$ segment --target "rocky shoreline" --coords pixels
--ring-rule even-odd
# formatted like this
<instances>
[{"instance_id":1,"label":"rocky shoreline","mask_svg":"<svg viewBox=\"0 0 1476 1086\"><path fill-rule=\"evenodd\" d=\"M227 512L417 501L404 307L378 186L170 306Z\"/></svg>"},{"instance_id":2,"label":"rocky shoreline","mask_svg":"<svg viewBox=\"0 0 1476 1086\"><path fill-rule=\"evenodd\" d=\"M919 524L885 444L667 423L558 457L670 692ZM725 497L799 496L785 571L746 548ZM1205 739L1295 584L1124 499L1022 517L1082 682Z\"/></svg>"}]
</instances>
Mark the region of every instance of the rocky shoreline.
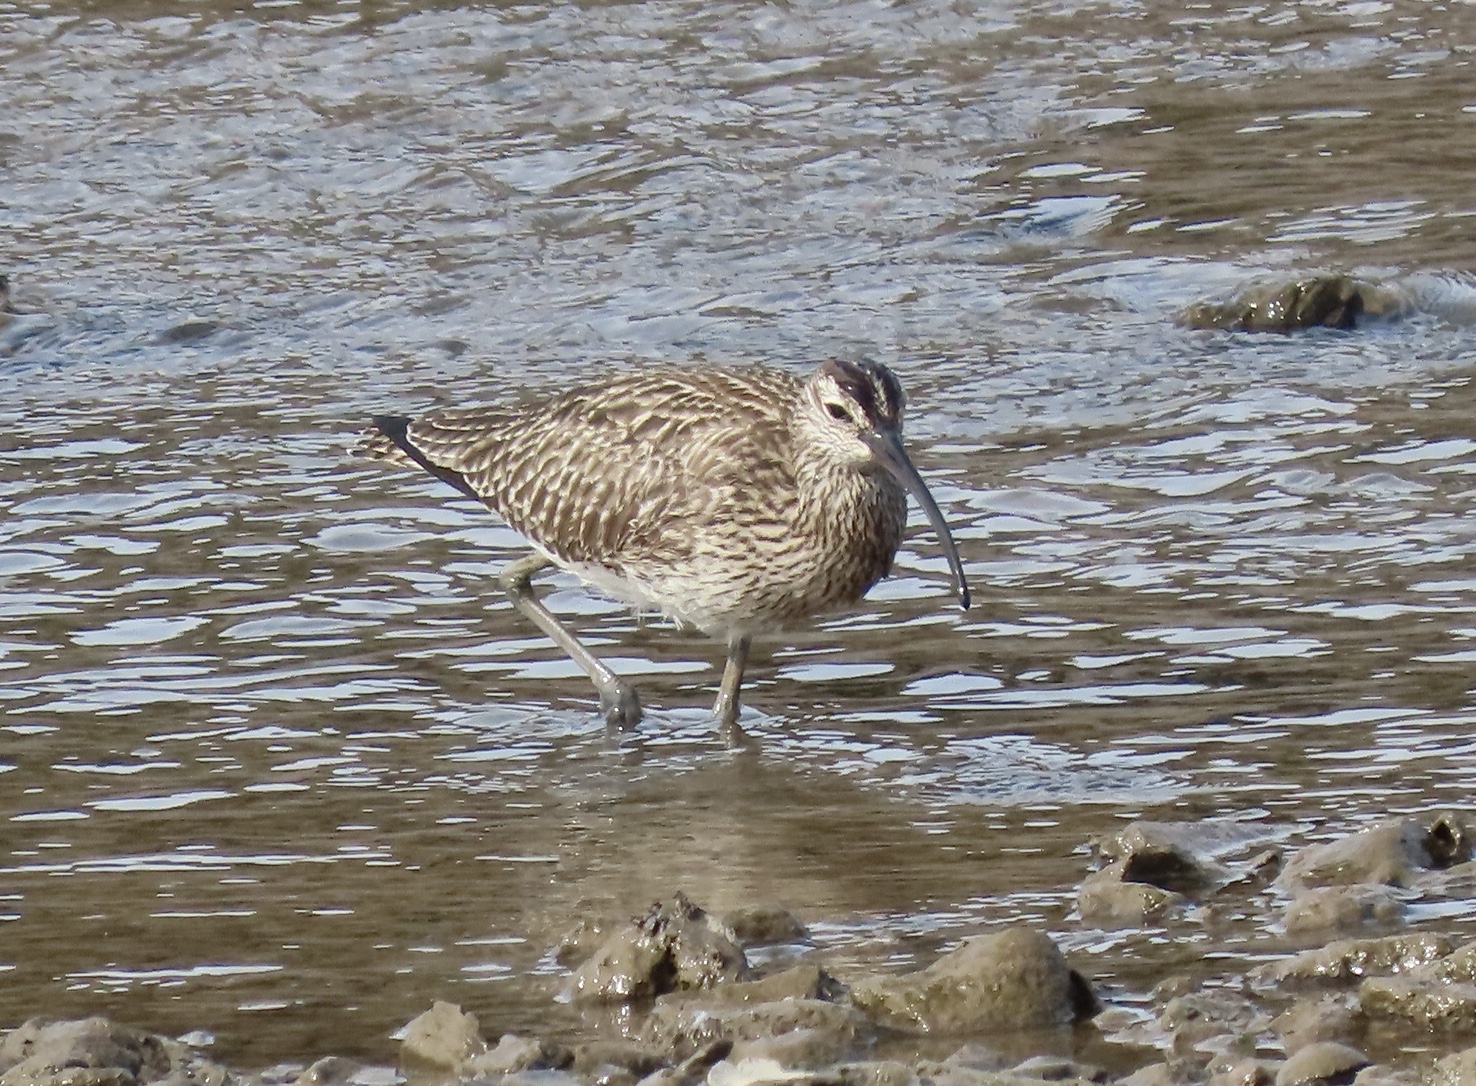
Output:
<instances>
[{"instance_id":1,"label":"rocky shoreline","mask_svg":"<svg viewBox=\"0 0 1476 1086\"><path fill-rule=\"evenodd\" d=\"M0 1086L390 1086L398 1082L477 1083L502 1086L722 1086L799 1081L818 1086L1016 1086L1046 1082L1120 1082L1136 1086L1347 1083L1412 1085L1476 1081L1476 945L1407 922L1419 905L1471 898L1476 885L1471 839L1460 815L1391 820L1336 841L1296 849L1260 848L1238 856L1222 826L1138 821L1096 844L1099 866L1078 888L1082 926L1103 929L1162 926L1232 908L1268 910L1259 921L1306 945L1231 977L1164 976L1144 1002L1097 991L1048 935L1022 924L970 939L915 972L833 975L814 951L803 923L785 909L755 907L716 917L678 893L632 920L585 922L562 941L556 955L571 971L560 998L580 1006L612 1008L605 1030L574 1040L522 1035L486 1036L474 1015L439 1002L401 1029L398 1065L372 1066L329 1054L312 1064L243 1071L213 1061L194 1036L174 1040L99 1017L68 1021L33 1018L0 1038Z\"/></svg>"}]
</instances>

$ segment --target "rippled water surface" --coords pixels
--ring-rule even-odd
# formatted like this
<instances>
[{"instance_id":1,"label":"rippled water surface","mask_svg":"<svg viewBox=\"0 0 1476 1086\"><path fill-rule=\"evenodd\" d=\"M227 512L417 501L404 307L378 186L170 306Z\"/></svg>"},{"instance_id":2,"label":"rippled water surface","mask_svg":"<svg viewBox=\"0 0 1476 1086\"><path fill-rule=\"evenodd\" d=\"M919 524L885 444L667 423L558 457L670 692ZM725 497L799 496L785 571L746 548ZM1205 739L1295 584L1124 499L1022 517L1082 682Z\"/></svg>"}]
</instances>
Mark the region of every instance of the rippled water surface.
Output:
<instances>
[{"instance_id":1,"label":"rippled water surface","mask_svg":"<svg viewBox=\"0 0 1476 1086\"><path fill-rule=\"evenodd\" d=\"M834 968L922 963L957 938L1024 918L1053 932L1109 997L1131 1004L1185 957L1186 935L1097 933L1073 915L1090 839L1135 817L1229 819L1264 841L1327 839L1390 813L1465 805L1476 785L1476 443L1471 265L1476 256L1476 27L1467 4L1279 2L1225 8L1148 3L399 5L133 3L0 4L0 215L13 309L0 326L0 1027L34 1013L108 1012L157 1030L214 1029L222 1057L246 1064L334 1052L389 1058L391 1030L441 997L475 1010L488 1031L581 1023L551 999L563 974L550 949L584 915L633 913L678 888L714 909L774 900L797 910ZM909 389L911 446L958 537L978 602L960 616L936 544L917 513L896 571L859 611L761 646L746 692L751 749L726 750L708 716L721 649L555 580L550 602L639 687L651 712L638 734L607 738L586 681L499 596L494 574L520 547L513 532L436 482L355 459L353 435L372 411L518 399L615 369L762 361L799 370L833 354L887 361ZM1185 331L1175 312L1258 281L1330 271L1355 273L1409 300L1403 319L1291 337ZM1187 941L1232 963L1279 944L1277 931L1232 919Z\"/></svg>"}]
</instances>

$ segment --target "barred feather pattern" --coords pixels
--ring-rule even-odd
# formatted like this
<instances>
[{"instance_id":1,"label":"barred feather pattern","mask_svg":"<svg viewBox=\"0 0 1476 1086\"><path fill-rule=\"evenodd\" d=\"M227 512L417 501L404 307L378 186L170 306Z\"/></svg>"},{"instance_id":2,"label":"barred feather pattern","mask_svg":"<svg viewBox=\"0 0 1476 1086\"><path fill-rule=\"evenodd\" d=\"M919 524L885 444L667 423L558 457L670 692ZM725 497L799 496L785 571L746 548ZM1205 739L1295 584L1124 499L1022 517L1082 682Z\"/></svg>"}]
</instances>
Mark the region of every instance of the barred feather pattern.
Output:
<instances>
[{"instance_id":1,"label":"barred feather pattern","mask_svg":"<svg viewBox=\"0 0 1476 1086\"><path fill-rule=\"evenodd\" d=\"M379 420L362 447L370 456L424 468L480 499L545 556L616 599L653 609L724 640L794 625L817 614L855 603L889 571L906 523L906 494L889 473L856 461L827 439L811 381L766 368L664 370L615 377L571 390L523 410L440 410L409 420ZM848 391L864 411L893 415L883 421L900 428L901 390L884 369L885 383ZM404 427L398 435L386 429L387 422Z\"/></svg>"}]
</instances>

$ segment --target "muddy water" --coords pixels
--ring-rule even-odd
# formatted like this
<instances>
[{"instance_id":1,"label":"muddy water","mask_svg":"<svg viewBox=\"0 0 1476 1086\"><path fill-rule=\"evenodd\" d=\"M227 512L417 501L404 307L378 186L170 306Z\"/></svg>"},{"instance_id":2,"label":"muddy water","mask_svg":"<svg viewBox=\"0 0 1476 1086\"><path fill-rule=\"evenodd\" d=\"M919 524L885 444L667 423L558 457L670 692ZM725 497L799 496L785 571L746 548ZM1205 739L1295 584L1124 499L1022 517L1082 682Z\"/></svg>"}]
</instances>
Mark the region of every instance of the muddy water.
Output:
<instances>
[{"instance_id":1,"label":"muddy water","mask_svg":"<svg viewBox=\"0 0 1476 1086\"><path fill-rule=\"evenodd\" d=\"M392 1030L439 996L479 1013L487 1031L584 1024L550 999L563 973L549 952L561 932L590 913L628 914L679 887L711 908L778 900L800 913L833 968L920 963L957 938L1024 919L1053 933L1115 1002L1137 1003L1166 971L1233 972L1285 939L1235 915L1175 932L1094 932L1072 915L1089 839L1134 817L1227 819L1265 841L1326 839L1386 813L1466 804L1476 783L1476 440L1469 266L1476 253L1476 29L1459 7L1399 2L1193 7L1165 4L522 5L518 6L0 4L0 187L13 306L0 343L0 1027L33 1013L109 1013L155 1030L213 1029L221 1058L248 1065L333 1052L388 1058ZM805 366L833 354L888 362L909 388L911 444L958 536L978 602L965 617L949 604L945 565L919 517L892 578L861 611L761 647L743 720L756 746L725 750L708 719L718 648L557 582L550 601L638 685L652 710L639 734L607 739L585 681L501 601L493 575L519 542L490 516L429 481L355 460L351 436L371 411L512 398L656 360ZM1257 280L1330 270L1359 272L1407 294L1412 315L1351 334L1259 337L1178 329L1175 310ZM1476 902L1452 902L1432 922L1462 929Z\"/></svg>"}]
</instances>

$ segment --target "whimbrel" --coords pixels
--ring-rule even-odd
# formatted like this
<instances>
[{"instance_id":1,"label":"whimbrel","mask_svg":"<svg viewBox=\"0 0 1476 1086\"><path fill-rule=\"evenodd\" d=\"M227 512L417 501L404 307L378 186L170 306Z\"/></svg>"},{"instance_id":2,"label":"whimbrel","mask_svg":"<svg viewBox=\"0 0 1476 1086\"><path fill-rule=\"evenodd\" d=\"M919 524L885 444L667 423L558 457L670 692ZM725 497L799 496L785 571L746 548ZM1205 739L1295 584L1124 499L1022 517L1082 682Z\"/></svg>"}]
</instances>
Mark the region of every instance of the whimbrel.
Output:
<instances>
[{"instance_id":1,"label":"whimbrel","mask_svg":"<svg viewBox=\"0 0 1476 1086\"><path fill-rule=\"evenodd\" d=\"M633 726L641 715L637 693L596 658L534 595L530 578L548 565L562 567L613 598L660 612L726 643L728 655L714 711L726 734L737 720L741 684L753 635L789 627L859 601L889 570L904 533L907 493L918 501L939 537L962 608L969 607L969 591L949 527L902 446L903 393L895 376L882 364L826 361L806 380L773 369L667 369L619 376L573 389L522 410L440 410L414 418L377 416L362 447L371 456L421 468L487 506L531 542L533 553L508 565L499 578L516 608L562 648L594 682L608 723Z\"/></svg>"}]
</instances>

